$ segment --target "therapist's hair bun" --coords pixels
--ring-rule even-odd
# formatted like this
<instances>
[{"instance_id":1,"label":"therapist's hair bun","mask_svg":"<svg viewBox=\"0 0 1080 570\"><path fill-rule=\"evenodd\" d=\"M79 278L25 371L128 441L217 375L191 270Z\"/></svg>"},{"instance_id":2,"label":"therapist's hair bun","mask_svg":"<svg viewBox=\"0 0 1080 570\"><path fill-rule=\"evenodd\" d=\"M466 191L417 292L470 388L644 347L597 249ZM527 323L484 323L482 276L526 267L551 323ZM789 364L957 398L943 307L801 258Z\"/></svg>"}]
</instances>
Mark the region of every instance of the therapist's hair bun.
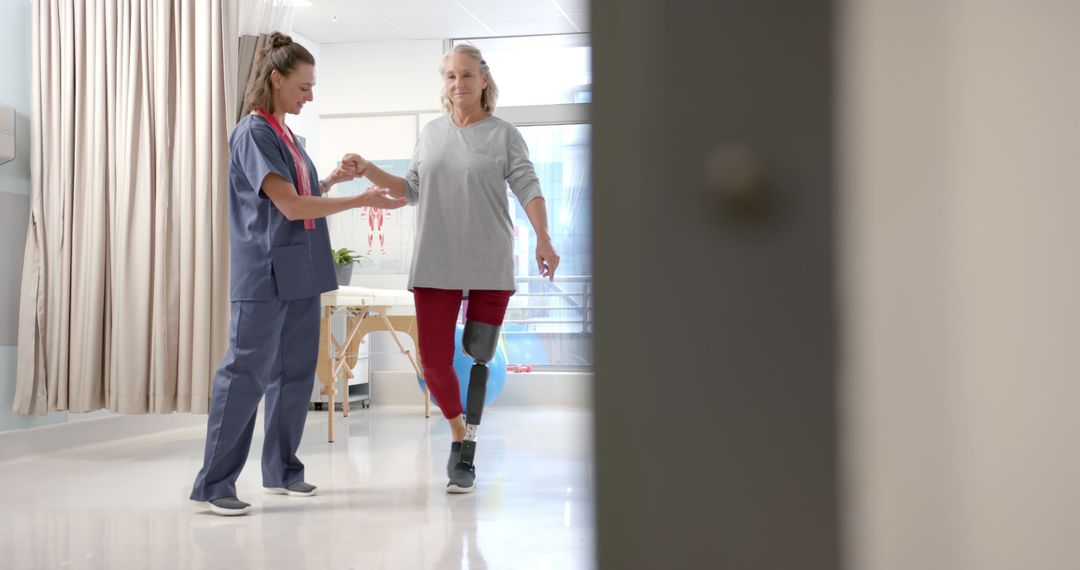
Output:
<instances>
[{"instance_id":1,"label":"therapist's hair bun","mask_svg":"<svg viewBox=\"0 0 1080 570\"><path fill-rule=\"evenodd\" d=\"M273 49L284 47L294 43L290 36L277 32L273 32L269 38L270 46Z\"/></svg>"}]
</instances>

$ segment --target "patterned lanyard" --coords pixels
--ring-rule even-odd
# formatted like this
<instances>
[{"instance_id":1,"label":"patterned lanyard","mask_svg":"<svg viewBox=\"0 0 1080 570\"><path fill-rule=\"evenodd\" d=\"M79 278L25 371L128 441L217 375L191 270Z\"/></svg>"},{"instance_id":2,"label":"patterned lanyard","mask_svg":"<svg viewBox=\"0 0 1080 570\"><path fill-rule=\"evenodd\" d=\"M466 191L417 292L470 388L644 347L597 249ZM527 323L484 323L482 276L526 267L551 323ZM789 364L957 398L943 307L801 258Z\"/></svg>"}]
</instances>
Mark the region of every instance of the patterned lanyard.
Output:
<instances>
[{"instance_id":1,"label":"patterned lanyard","mask_svg":"<svg viewBox=\"0 0 1080 570\"><path fill-rule=\"evenodd\" d=\"M299 195L304 196L311 196L309 173L307 163L304 159L295 145L291 136L291 130L286 136L285 129L282 125L278 123L274 116L263 109L260 108L255 111L266 120L277 134L286 144L292 156L298 179L296 187ZM304 226L305 230L311 230L315 229L315 223L314 219L304 219Z\"/></svg>"}]
</instances>

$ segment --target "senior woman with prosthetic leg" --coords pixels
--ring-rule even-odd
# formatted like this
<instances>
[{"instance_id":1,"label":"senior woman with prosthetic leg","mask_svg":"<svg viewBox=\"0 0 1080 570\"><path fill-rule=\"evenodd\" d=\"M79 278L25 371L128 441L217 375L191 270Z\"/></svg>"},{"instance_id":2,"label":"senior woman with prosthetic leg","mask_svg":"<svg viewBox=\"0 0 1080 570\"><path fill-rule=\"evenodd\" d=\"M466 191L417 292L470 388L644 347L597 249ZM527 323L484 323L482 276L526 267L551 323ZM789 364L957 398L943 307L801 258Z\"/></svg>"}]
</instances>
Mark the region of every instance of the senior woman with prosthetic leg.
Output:
<instances>
[{"instance_id":1,"label":"senior woman with prosthetic leg","mask_svg":"<svg viewBox=\"0 0 1080 570\"><path fill-rule=\"evenodd\" d=\"M514 126L493 115L498 91L486 61L475 47L460 44L444 57L442 68L442 103L447 115L427 124L420 136L405 178L390 175L357 155L346 155L342 166L418 206L416 245L410 271L409 288L414 294L424 378L452 429L452 445L447 467L449 493L471 493L475 488L475 461L477 435L486 396L487 366L495 352L509 299L515 290L512 224L506 192L507 185L523 206L537 236L536 260L542 276L553 279L559 260L548 233L546 205L524 139ZM453 368L455 325L463 297L469 299L462 348L473 360L463 417L458 378Z\"/></svg>"}]
</instances>

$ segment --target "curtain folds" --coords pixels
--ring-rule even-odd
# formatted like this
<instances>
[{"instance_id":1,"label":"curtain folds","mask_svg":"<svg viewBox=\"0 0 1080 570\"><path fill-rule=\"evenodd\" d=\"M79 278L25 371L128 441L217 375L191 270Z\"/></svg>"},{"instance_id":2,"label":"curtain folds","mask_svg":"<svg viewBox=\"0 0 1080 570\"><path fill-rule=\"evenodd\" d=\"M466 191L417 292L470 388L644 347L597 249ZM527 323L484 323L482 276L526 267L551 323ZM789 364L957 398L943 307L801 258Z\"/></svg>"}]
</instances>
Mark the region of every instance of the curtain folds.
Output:
<instances>
[{"instance_id":1,"label":"curtain folds","mask_svg":"<svg viewBox=\"0 0 1080 570\"><path fill-rule=\"evenodd\" d=\"M243 106L247 83L256 75L255 61L257 54L269 44L269 33L256 36L248 35L239 37L238 54L237 93L236 104L237 113L236 120L238 121L246 111Z\"/></svg>"},{"instance_id":2,"label":"curtain folds","mask_svg":"<svg viewBox=\"0 0 1080 570\"><path fill-rule=\"evenodd\" d=\"M21 296L15 413L40 414L56 410L83 412L103 408L124 413L206 412L212 375L226 347L229 315L228 298L227 139L237 115L237 5L229 0L37 0L33 8L32 197Z\"/></svg>"}]
</instances>

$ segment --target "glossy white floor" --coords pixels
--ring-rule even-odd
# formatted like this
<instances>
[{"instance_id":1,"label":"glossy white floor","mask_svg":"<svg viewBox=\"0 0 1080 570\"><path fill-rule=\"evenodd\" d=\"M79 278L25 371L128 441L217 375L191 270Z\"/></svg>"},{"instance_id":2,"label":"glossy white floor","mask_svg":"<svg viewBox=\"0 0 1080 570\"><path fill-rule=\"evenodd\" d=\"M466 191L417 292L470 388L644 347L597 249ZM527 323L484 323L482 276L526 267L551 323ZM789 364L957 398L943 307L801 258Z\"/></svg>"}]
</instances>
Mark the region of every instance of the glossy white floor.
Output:
<instances>
[{"instance_id":1,"label":"glossy white floor","mask_svg":"<svg viewBox=\"0 0 1080 570\"><path fill-rule=\"evenodd\" d=\"M338 442L327 444L325 413L311 413L299 456L306 462L307 480L319 486L319 495L309 498L262 495L258 458L262 440L256 436L249 461L238 483L239 496L255 505L250 515L220 518L187 499L192 480L201 463L204 427L179 429L136 438L0 463L0 568L190 569L194 568L371 569L484 568L565 569L593 567L593 530L590 414L584 412L525 409L492 409L485 413L478 454L478 489L474 495L448 495L444 491L449 432L440 416L426 421L418 409L356 410L349 419L337 421Z\"/></svg>"}]
</instances>

